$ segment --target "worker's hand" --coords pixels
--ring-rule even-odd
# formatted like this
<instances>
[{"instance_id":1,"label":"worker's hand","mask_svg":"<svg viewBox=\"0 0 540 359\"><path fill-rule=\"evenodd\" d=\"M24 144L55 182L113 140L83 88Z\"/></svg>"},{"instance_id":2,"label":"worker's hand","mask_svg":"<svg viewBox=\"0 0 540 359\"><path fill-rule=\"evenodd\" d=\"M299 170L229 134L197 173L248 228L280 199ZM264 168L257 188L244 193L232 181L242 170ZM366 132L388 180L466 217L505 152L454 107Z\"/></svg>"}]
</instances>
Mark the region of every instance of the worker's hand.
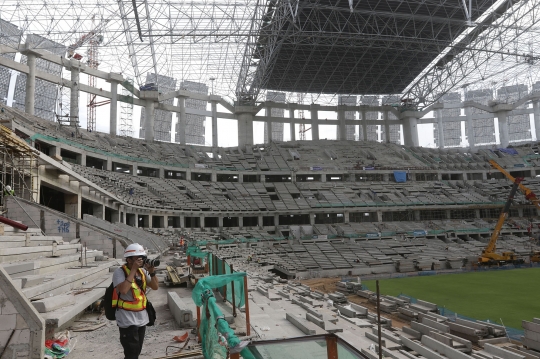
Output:
<instances>
[{"instance_id":1,"label":"worker's hand","mask_svg":"<svg viewBox=\"0 0 540 359\"><path fill-rule=\"evenodd\" d=\"M143 267L144 262L142 258L143 257L138 257L137 259L132 261L130 268L131 271L136 270L142 267Z\"/></svg>"},{"instance_id":2,"label":"worker's hand","mask_svg":"<svg viewBox=\"0 0 540 359\"><path fill-rule=\"evenodd\" d=\"M145 269L150 273L156 272L155 271L155 267L150 265L149 263L145 263L144 266Z\"/></svg>"}]
</instances>

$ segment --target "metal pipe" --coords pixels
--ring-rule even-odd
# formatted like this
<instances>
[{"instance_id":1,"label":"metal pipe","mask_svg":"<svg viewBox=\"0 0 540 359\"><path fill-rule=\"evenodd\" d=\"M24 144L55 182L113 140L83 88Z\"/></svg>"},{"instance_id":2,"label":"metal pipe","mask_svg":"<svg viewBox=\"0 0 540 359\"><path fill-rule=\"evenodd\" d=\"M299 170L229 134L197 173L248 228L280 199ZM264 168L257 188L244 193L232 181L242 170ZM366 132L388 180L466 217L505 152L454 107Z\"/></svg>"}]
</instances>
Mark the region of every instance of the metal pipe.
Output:
<instances>
[{"instance_id":1,"label":"metal pipe","mask_svg":"<svg viewBox=\"0 0 540 359\"><path fill-rule=\"evenodd\" d=\"M17 222L5 217L1 216L0 217L0 222L8 225L12 227L26 231L28 228L29 227L21 223Z\"/></svg>"},{"instance_id":2,"label":"metal pipe","mask_svg":"<svg viewBox=\"0 0 540 359\"><path fill-rule=\"evenodd\" d=\"M233 317L235 317L237 316L236 309L235 288L234 281L232 281L231 284L232 303L233 309ZM233 266L232 264L230 265L231 269L231 273L234 273Z\"/></svg>"},{"instance_id":3,"label":"metal pipe","mask_svg":"<svg viewBox=\"0 0 540 359\"><path fill-rule=\"evenodd\" d=\"M247 277L247 273L244 279L244 287L245 303L245 307L246 327L246 335L248 336L252 335L250 333L250 324L249 305L248 286Z\"/></svg>"},{"instance_id":4,"label":"metal pipe","mask_svg":"<svg viewBox=\"0 0 540 359\"><path fill-rule=\"evenodd\" d=\"M378 344L379 348L378 353L379 359L382 359L382 339L381 330L380 309L380 297L379 284L379 280L376 280L377 303L377 315L378 335Z\"/></svg>"}]
</instances>

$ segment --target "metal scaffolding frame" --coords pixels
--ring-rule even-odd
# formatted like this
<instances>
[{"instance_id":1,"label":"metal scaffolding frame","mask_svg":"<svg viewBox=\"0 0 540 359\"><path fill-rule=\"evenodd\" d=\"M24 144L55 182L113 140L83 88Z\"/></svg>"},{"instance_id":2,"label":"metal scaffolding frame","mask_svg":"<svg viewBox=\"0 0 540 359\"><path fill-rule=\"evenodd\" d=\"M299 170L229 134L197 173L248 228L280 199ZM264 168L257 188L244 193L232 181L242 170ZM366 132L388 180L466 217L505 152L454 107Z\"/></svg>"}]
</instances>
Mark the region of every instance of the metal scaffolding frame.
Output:
<instances>
[{"instance_id":1,"label":"metal scaffolding frame","mask_svg":"<svg viewBox=\"0 0 540 359\"><path fill-rule=\"evenodd\" d=\"M37 158L39 152L31 147L5 126L0 125L0 150L1 172L0 176L1 180L0 187L1 185L2 206L4 203L4 186L10 185L16 196L32 201L38 202L38 165Z\"/></svg>"}]
</instances>

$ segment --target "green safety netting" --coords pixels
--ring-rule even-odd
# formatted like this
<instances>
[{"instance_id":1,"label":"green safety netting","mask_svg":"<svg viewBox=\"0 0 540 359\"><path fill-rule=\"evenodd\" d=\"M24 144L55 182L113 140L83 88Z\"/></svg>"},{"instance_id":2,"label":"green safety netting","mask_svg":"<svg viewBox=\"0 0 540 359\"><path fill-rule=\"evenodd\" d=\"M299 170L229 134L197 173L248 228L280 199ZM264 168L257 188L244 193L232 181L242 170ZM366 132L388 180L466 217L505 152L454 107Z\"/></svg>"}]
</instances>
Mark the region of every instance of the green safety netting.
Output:
<instances>
[{"instance_id":1,"label":"green safety netting","mask_svg":"<svg viewBox=\"0 0 540 359\"><path fill-rule=\"evenodd\" d=\"M201 321L199 329L201 337L203 356L207 359L227 358L227 351L226 347L220 344L220 337L224 338L231 349L240 346L241 341L229 326L218 306L212 289L220 288L234 281L236 287L243 286L244 279L246 273L240 272L230 274L204 277L198 281L192 293L192 298L194 302L198 307L202 307L201 314ZM247 349L243 349L240 353L244 359L254 359L253 355Z\"/></svg>"},{"instance_id":2,"label":"green safety netting","mask_svg":"<svg viewBox=\"0 0 540 359\"><path fill-rule=\"evenodd\" d=\"M188 248L186 252L186 255L192 257L201 258L205 258L207 257L209 253L207 252L203 252L199 247L193 246Z\"/></svg>"}]
</instances>

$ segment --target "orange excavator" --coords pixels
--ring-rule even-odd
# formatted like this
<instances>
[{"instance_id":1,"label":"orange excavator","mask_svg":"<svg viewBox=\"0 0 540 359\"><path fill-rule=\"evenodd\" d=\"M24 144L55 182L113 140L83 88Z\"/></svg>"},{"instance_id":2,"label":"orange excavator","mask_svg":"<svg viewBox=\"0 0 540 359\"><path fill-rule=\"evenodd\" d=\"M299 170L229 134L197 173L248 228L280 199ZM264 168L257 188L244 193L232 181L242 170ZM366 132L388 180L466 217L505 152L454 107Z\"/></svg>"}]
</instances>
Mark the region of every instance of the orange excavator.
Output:
<instances>
[{"instance_id":1,"label":"orange excavator","mask_svg":"<svg viewBox=\"0 0 540 359\"><path fill-rule=\"evenodd\" d=\"M537 197L535 193L527 187L521 184L521 179L518 184L518 187L523 194L524 194L526 199L530 201L533 204L540 210L540 201ZM515 178L498 164L495 160L489 160L490 164L504 175L504 176L515 184L517 179ZM530 262L540 262L540 251L532 251L530 254Z\"/></svg>"},{"instance_id":2,"label":"orange excavator","mask_svg":"<svg viewBox=\"0 0 540 359\"><path fill-rule=\"evenodd\" d=\"M520 264L524 263L523 259L518 257L514 252L508 251L500 254L495 252L496 248L496 243L499 237L502 228L508 216L511 204L514 197L523 178L515 178L509 197L502 210L489 242L478 259L478 263L481 265L490 265L513 264Z\"/></svg>"}]
</instances>

